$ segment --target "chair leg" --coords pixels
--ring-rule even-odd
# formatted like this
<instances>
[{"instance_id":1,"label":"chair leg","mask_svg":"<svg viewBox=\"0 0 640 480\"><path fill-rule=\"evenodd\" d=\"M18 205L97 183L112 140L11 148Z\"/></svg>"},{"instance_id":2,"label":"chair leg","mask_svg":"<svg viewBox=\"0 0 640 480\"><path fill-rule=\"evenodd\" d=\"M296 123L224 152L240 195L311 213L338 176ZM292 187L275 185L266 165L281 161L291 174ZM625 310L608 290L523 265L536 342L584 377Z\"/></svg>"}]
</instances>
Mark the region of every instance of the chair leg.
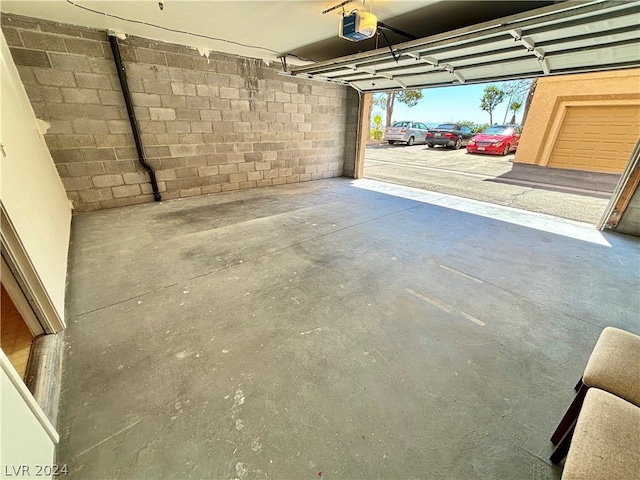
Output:
<instances>
[{"instance_id":1,"label":"chair leg","mask_svg":"<svg viewBox=\"0 0 640 480\"><path fill-rule=\"evenodd\" d=\"M558 425L550 440L555 445L557 445L567 432L578 416L584 400L584 398L589 387L583 383L573 401L567 410L564 416Z\"/></svg>"},{"instance_id":2,"label":"chair leg","mask_svg":"<svg viewBox=\"0 0 640 480\"><path fill-rule=\"evenodd\" d=\"M580 379L574 387L574 390L577 392L583 384L583 381L582 376Z\"/></svg>"},{"instance_id":3,"label":"chair leg","mask_svg":"<svg viewBox=\"0 0 640 480\"><path fill-rule=\"evenodd\" d=\"M567 456L575 429L577 421L577 417L571 424L566 432L560 440L554 450L550 457L550 461L554 464L557 465Z\"/></svg>"}]
</instances>

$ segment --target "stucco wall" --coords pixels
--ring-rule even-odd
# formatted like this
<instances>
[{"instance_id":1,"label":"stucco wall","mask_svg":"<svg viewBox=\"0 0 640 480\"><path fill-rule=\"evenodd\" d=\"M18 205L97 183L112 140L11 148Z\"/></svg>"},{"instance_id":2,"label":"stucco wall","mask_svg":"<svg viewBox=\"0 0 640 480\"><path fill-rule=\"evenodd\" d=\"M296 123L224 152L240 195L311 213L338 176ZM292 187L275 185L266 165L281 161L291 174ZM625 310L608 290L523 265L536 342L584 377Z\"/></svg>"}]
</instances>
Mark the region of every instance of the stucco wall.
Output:
<instances>
[{"instance_id":1,"label":"stucco wall","mask_svg":"<svg viewBox=\"0 0 640 480\"><path fill-rule=\"evenodd\" d=\"M597 102L637 102L640 97L640 69L625 70L560 76L554 77L543 77L538 79L534 97L531 103L522 135L514 161L521 163L544 165L552 146L551 142L558 128L558 117L562 102L585 102L589 104Z\"/></svg>"},{"instance_id":2,"label":"stucco wall","mask_svg":"<svg viewBox=\"0 0 640 480\"><path fill-rule=\"evenodd\" d=\"M230 190L320 179L353 173L357 123L357 96L346 87L280 76L280 65L267 65L261 60L212 53L206 58L190 47L129 37L120 42L146 155L156 171L163 200ZM106 32L12 15L2 15L2 27L37 117L52 124L45 137L69 197L77 210L86 211L153 201L148 175L139 165L131 131Z\"/></svg>"}]
</instances>

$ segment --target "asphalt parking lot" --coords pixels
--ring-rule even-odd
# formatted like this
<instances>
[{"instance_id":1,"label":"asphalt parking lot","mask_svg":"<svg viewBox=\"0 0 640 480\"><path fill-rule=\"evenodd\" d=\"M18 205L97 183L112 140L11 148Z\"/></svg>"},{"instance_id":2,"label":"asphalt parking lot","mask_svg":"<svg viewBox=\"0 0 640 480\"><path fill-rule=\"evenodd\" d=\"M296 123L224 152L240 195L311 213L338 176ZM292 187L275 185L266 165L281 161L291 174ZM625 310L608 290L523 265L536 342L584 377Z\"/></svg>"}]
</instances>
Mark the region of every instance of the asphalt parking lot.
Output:
<instances>
[{"instance_id":1,"label":"asphalt parking lot","mask_svg":"<svg viewBox=\"0 0 640 480\"><path fill-rule=\"evenodd\" d=\"M610 185L568 185L551 184L548 179L537 176L535 172L516 178L512 173L519 165L513 163L514 154L503 156L468 154L464 148L457 150L437 147L430 149L423 145L406 146L402 145L375 144L367 147L365 155L364 177L376 180L418 188L551 215L567 219L594 224L598 222L608 202Z\"/></svg>"}]
</instances>

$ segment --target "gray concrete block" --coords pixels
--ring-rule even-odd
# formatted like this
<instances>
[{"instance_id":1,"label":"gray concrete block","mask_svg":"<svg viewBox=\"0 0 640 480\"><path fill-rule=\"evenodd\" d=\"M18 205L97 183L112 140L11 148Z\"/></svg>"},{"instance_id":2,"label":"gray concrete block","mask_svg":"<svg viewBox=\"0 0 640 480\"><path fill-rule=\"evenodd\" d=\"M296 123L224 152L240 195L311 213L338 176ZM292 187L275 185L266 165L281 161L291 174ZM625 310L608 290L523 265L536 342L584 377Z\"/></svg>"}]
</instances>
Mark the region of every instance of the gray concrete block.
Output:
<instances>
[{"instance_id":1,"label":"gray concrete block","mask_svg":"<svg viewBox=\"0 0 640 480\"><path fill-rule=\"evenodd\" d=\"M93 73L75 72L75 77L78 87L85 88L107 90L113 90L112 86L111 77L110 75Z\"/></svg>"},{"instance_id":2,"label":"gray concrete block","mask_svg":"<svg viewBox=\"0 0 640 480\"><path fill-rule=\"evenodd\" d=\"M56 119L51 121L51 127L47 130L47 134L53 135L56 134L70 134L74 132L70 121L66 120L60 120Z\"/></svg>"},{"instance_id":3,"label":"gray concrete block","mask_svg":"<svg viewBox=\"0 0 640 480\"><path fill-rule=\"evenodd\" d=\"M232 110L223 111L225 110L221 111L222 121L230 124L241 121L241 112L240 112Z\"/></svg>"},{"instance_id":4,"label":"gray concrete block","mask_svg":"<svg viewBox=\"0 0 640 480\"><path fill-rule=\"evenodd\" d=\"M203 81L198 83L205 83L214 86L222 87L226 87L230 85L229 76L216 73L207 72Z\"/></svg>"},{"instance_id":5,"label":"gray concrete block","mask_svg":"<svg viewBox=\"0 0 640 480\"><path fill-rule=\"evenodd\" d=\"M46 68L51 68L51 63L46 52L42 51L22 48L10 48L11 55L16 65Z\"/></svg>"},{"instance_id":6,"label":"gray concrete block","mask_svg":"<svg viewBox=\"0 0 640 480\"><path fill-rule=\"evenodd\" d=\"M102 162L84 162L80 163L73 163L67 164L67 168L70 176L76 177L98 175L105 173L104 166Z\"/></svg>"},{"instance_id":7,"label":"gray concrete block","mask_svg":"<svg viewBox=\"0 0 640 480\"><path fill-rule=\"evenodd\" d=\"M87 104L100 104L100 99L97 90L88 89L72 88L62 88L61 91L64 102L70 103ZM62 73L61 71L56 73Z\"/></svg>"},{"instance_id":8,"label":"gray concrete block","mask_svg":"<svg viewBox=\"0 0 640 480\"><path fill-rule=\"evenodd\" d=\"M149 120L151 119L149 111L149 107L134 107L134 110L135 116L138 121L143 120Z\"/></svg>"},{"instance_id":9,"label":"gray concrete block","mask_svg":"<svg viewBox=\"0 0 640 480\"><path fill-rule=\"evenodd\" d=\"M24 45L20 36L17 29L9 27L4 24L2 26L2 31L9 47L23 47Z\"/></svg>"},{"instance_id":10,"label":"gray concrete block","mask_svg":"<svg viewBox=\"0 0 640 480\"><path fill-rule=\"evenodd\" d=\"M129 197L141 194L140 186L136 184L137 185L128 185L118 186L112 187L113 197L118 198Z\"/></svg>"},{"instance_id":11,"label":"gray concrete block","mask_svg":"<svg viewBox=\"0 0 640 480\"><path fill-rule=\"evenodd\" d=\"M200 166L202 167L198 167L198 175L202 177L206 177L216 175L220 174L219 173L219 167L217 166Z\"/></svg>"},{"instance_id":12,"label":"gray concrete block","mask_svg":"<svg viewBox=\"0 0 640 480\"><path fill-rule=\"evenodd\" d=\"M180 143L180 135L175 133L164 133L155 135L156 139L156 145L165 145L176 144ZM168 125L173 122L167 122Z\"/></svg>"},{"instance_id":13,"label":"gray concrete block","mask_svg":"<svg viewBox=\"0 0 640 480\"><path fill-rule=\"evenodd\" d=\"M100 100L101 105L115 105L120 106L125 105L123 96L122 92L113 90L99 90L98 93Z\"/></svg>"},{"instance_id":14,"label":"gray concrete block","mask_svg":"<svg viewBox=\"0 0 640 480\"><path fill-rule=\"evenodd\" d=\"M117 174L109 174L105 175L97 175L92 177L92 181L96 188L100 188L118 186L124 184L123 175Z\"/></svg>"},{"instance_id":15,"label":"gray concrete block","mask_svg":"<svg viewBox=\"0 0 640 480\"><path fill-rule=\"evenodd\" d=\"M182 121L174 121L166 123L166 128L168 133L188 133L191 131L190 126L190 122Z\"/></svg>"},{"instance_id":16,"label":"gray concrete block","mask_svg":"<svg viewBox=\"0 0 640 480\"><path fill-rule=\"evenodd\" d=\"M217 97L219 94L219 87L205 84L195 84L197 95L203 97Z\"/></svg>"},{"instance_id":17,"label":"gray concrete block","mask_svg":"<svg viewBox=\"0 0 640 480\"><path fill-rule=\"evenodd\" d=\"M71 191L85 190L92 189L93 185L91 181L91 177L86 176L84 177L73 177L63 178L62 181L65 188L68 192Z\"/></svg>"},{"instance_id":18,"label":"gray concrete block","mask_svg":"<svg viewBox=\"0 0 640 480\"><path fill-rule=\"evenodd\" d=\"M22 30L20 33L24 46L27 48L44 51L59 52L65 52L66 49L63 38L57 35L27 30Z\"/></svg>"},{"instance_id":19,"label":"gray concrete block","mask_svg":"<svg viewBox=\"0 0 640 480\"><path fill-rule=\"evenodd\" d=\"M134 145L133 136L128 134L109 134L105 135L94 135L96 146L101 147L124 147Z\"/></svg>"},{"instance_id":20,"label":"gray concrete block","mask_svg":"<svg viewBox=\"0 0 640 480\"><path fill-rule=\"evenodd\" d=\"M230 174L234 174L238 172L238 169L237 164L229 164L225 165L221 165L219 166L219 170L220 174L224 174L228 175Z\"/></svg>"},{"instance_id":21,"label":"gray concrete block","mask_svg":"<svg viewBox=\"0 0 640 480\"><path fill-rule=\"evenodd\" d=\"M23 84L27 85L28 84L38 84L37 80L34 73L34 69L31 67L18 65L17 68L20 78Z\"/></svg>"},{"instance_id":22,"label":"gray concrete block","mask_svg":"<svg viewBox=\"0 0 640 480\"><path fill-rule=\"evenodd\" d=\"M268 170L272 167L271 166L270 162L255 161L255 166L256 170L260 171L264 170Z\"/></svg>"},{"instance_id":23,"label":"gray concrete block","mask_svg":"<svg viewBox=\"0 0 640 480\"><path fill-rule=\"evenodd\" d=\"M86 148L82 150L82 155L85 162L102 161L111 161L116 159L115 153L113 148L106 148L90 149Z\"/></svg>"},{"instance_id":24,"label":"gray concrete block","mask_svg":"<svg viewBox=\"0 0 640 480\"><path fill-rule=\"evenodd\" d=\"M237 183L225 183L227 184L222 184L222 191L224 192L228 191L239 190L240 188L239 184Z\"/></svg>"},{"instance_id":25,"label":"gray concrete block","mask_svg":"<svg viewBox=\"0 0 640 480\"><path fill-rule=\"evenodd\" d=\"M147 121L139 121L140 131L145 134L162 133L166 133L166 128L164 121L153 121L155 120Z\"/></svg>"},{"instance_id":26,"label":"gray concrete block","mask_svg":"<svg viewBox=\"0 0 640 480\"><path fill-rule=\"evenodd\" d=\"M220 111L207 109L208 110L200 110L200 116L201 120L211 122L218 122L222 121L222 115Z\"/></svg>"},{"instance_id":27,"label":"gray concrete block","mask_svg":"<svg viewBox=\"0 0 640 480\"><path fill-rule=\"evenodd\" d=\"M180 120L189 121L200 121L200 115L199 110L185 109L181 108L175 110L176 114L176 119Z\"/></svg>"},{"instance_id":28,"label":"gray concrete block","mask_svg":"<svg viewBox=\"0 0 640 480\"><path fill-rule=\"evenodd\" d=\"M195 84L179 82L171 82L171 92L175 95L193 96L197 95L196 86Z\"/></svg>"},{"instance_id":29,"label":"gray concrete block","mask_svg":"<svg viewBox=\"0 0 640 480\"><path fill-rule=\"evenodd\" d=\"M170 121L172 120L176 120L176 110L168 108L164 108L150 107L149 110L151 120L166 120Z\"/></svg>"},{"instance_id":30,"label":"gray concrete block","mask_svg":"<svg viewBox=\"0 0 640 480\"><path fill-rule=\"evenodd\" d=\"M156 94L142 93L132 93L131 96L133 102L135 106L152 107L161 107L162 103L161 100L160 95Z\"/></svg>"},{"instance_id":31,"label":"gray concrete block","mask_svg":"<svg viewBox=\"0 0 640 480\"><path fill-rule=\"evenodd\" d=\"M64 42L67 52L87 56L104 57L104 55L101 42L80 38L65 38Z\"/></svg>"},{"instance_id":32,"label":"gray concrete block","mask_svg":"<svg viewBox=\"0 0 640 480\"><path fill-rule=\"evenodd\" d=\"M160 145L158 146L145 146L144 149L146 155L150 158L154 158L167 157L171 155L171 152L169 147L165 145Z\"/></svg>"},{"instance_id":33,"label":"gray concrete block","mask_svg":"<svg viewBox=\"0 0 640 480\"><path fill-rule=\"evenodd\" d=\"M187 96L186 98L187 104L187 108L195 110L208 109L210 108L210 100L213 100L206 97L201 97Z\"/></svg>"},{"instance_id":34,"label":"gray concrete block","mask_svg":"<svg viewBox=\"0 0 640 480\"><path fill-rule=\"evenodd\" d=\"M149 64L161 65L166 66L167 62L164 52L145 48L136 48L136 54L137 58L140 63Z\"/></svg>"},{"instance_id":35,"label":"gray concrete block","mask_svg":"<svg viewBox=\"0 0 640 480\"><path fill-rule=\"evenodd\" d=\"M166 62L169 67L175 67L183 69L193 69L194 65L193 57L190 56L171 53L165 53Z\"/></svg>"},{"instance_id":36,"label":"gray concrete block","mask_svg":"<svg viewBox=\"0 0 640 480\"><path fill-rule=\"evenodd\" d=\"M112 120L127 118L126 111L123 107L104 105L91 104L84 106L84 110L89 118Z\"/></svg>"},{"instance_id":37,"label":"gray concrete block","mask_svg":"<svg viewBox=\"0 0 640 480\"><path fill-rule=\"evenodd\" d=\"M179 157L193 155L195 154L195 145L171 145L169 147L171 155L174 156Z\"/></svg>"},{"instance_id":38,"label":"gray concrete block","mask_svg":"<svg viewBox=\"0 0 640 480\"><path fill-rule=\"evenodd\" d=\"M284 108L282 103L276 102L267 102L267 110L268 112L277 113L282 113L284 112Z\"/></svg>"},{"instance_id":39,"label":"gray concrete block","mask_svg":"<svg viewBox=\"0 0 640 480\"><path fill-rule=\"evenodd\" d=\"M238 89L237 88L225 87L220 87L219 90L219 94L220 98L227 99L238 99L240 98L240 94Z\"/></svg>"},{"instance_id":40,"label":"gray concrete block","mask_svg":"<svg viewBox=\"0 0 640 480\"><path fill-rule=\"evenodd\" d=\"M112 192L110 188L103 188L101 189L83 190L79 192L82 202L85 203L98 202L102 200L107 200L113 198Z\"/></svg>"},{"instance_id":41,"label":"gray concrete block","mask_svg":"<svg viewBox=\"0 0 640 480\"><path fill-rule=\"evenodd\" d=\"M82 162L83 160L82 154L80 150L76 149L66 149L64 150L57 150L51 151L52 160L56 163L61 163Z\"/></svg>"},{"instance_id":42,"label":"gray concrete block","mask_svg":"<svg viewBox=\"0 0 640 480\"><path fill-rule=\"evenodd\" d=\"M143 88L146 93L159 94L172 94L172 90L170 81L166 80L162 80L143 78Z\"/></svg>"},{"instance_id":43,"label":"gray concrete block","mask_svg":"<svg viewBox=\"0 0 640 480\"><path fill-rule=\"evenodd\" d=\"M112 60L96 57L86 57L87 62L89 66L89 72L113 75L115 78L116 74L115 66ZM130 89L132 87L130 84Z\"/></svg>"},{"instance_id":44,"label":"gray concrete block","mask_svg":"<svg viewBox=\"0 0 640 480\"><path fill-rule=\"evenodd\" d=\"M129 185L147 183L149 182L149 174L145 171L138 171L134 172L123 173L123 179L125 184Z\"/></svg>"},{"instance_id":45,"label":"gray concrete block","mask_svg":"<svg viewBox=\"0 0 640 480\"><path fill-rule=\"evenodd\" d=\"M168 67L169 80L172 82L182 82L184 81L183 70L179 68L173 67Z\"/></svg>"},{"instance_id":46,"label":"gray concrete block","mask_svg":"<svg viewBox=\"0 0 640 480\"><path fill-rule=\"evenodd\" d=\"M213 131L211 122L201 121L199 122L191 122L191 131L195 133L212 133Z\"/></svg>"},{"instance_id":47,"label":"gray concrete block","mask_svg":"<svg viewBox=\"0 0 640 480\"><path fill-rule=\"evenodd\" d=\"M107 124L105 120L100 120L85 118L81 118L72 120L71 124L75 133L84 134L104 134L108 133L108 129Z\"/></svg>"},{"instance_id":48,"label":"gray concrete block","mask_svg":"<svg viewBox=\"0 0 640 480\"><path fill-rule=\"evenodd\" d=\"M67 134L68 135L56 135L57 139L56 143L58 148L63 149L77 148L84 147L95 147L96 143L93 135L89 135L75 134L71 135Z\"/></svg>"},{"instance_id":49,"label":"gray concrete block","mask_svg":"<svg viewBox=\"0 0 640 480\"><path fill-rule=\"evenodd\" d=\"M180 108L186 109L187 107L186 96L168 95L161 95L161 101L162 107L175 109Z\"/></svg>"},{"instance_id":50,"label":"gray concrete block","mask_svg":"<svg viewBox=\"0 0 640 480\"><path fill-rule=\"evenodd\" d=\"M206 79L206 72L195 70L185 70L181 72L184 82L196 84L203 84L208 83Z\"/></svg>"},{"instance_id":51,"label":"gray concrete block","mask_svg":"<svg viewBox=\"0 0 640 480\"><path fill-rule=\"evenodd\" d=\"M61 71L57 70L49 69L34 68L33 72L38 83L42 85L49 86L76 87L76 85L74 76L72 72Z\"/></svg>"},{"instance_id":52,"label":"gray concrete block","mask_svg":"<svg viewBox=\"0 0 640 480\"><path fill-rule=\"evenodd\" d=\"M176 168L176 175L177 179L185 179L195 177L198 175L198 171L196 167L179 167L181 168Z\"/></svg>"}]
</instances>

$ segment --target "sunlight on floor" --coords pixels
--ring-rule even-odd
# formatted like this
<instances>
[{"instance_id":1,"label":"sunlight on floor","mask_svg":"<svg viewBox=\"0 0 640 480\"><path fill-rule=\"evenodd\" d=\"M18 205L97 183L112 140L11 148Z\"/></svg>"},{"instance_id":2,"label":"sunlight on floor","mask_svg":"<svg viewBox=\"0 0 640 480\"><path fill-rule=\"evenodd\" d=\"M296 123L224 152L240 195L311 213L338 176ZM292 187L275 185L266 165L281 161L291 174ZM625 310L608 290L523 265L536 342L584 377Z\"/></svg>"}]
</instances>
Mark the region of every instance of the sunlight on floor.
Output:
<instances>
[{"instance_id":1,"label":"sunlight on floor","mask_svg":"<svg viewBox=\"0 0 640 480\"><path fill-rule=\"evenodd\" d=\"M611 247L611 245L597 229L592 225L541 213L526 211L504 206L492 204L475 200L403 186L385 183L367 179L361 179L351 182L355 187L417 201L485 217L513 224L604 246Z\"/></svg>"}]
</instances>

